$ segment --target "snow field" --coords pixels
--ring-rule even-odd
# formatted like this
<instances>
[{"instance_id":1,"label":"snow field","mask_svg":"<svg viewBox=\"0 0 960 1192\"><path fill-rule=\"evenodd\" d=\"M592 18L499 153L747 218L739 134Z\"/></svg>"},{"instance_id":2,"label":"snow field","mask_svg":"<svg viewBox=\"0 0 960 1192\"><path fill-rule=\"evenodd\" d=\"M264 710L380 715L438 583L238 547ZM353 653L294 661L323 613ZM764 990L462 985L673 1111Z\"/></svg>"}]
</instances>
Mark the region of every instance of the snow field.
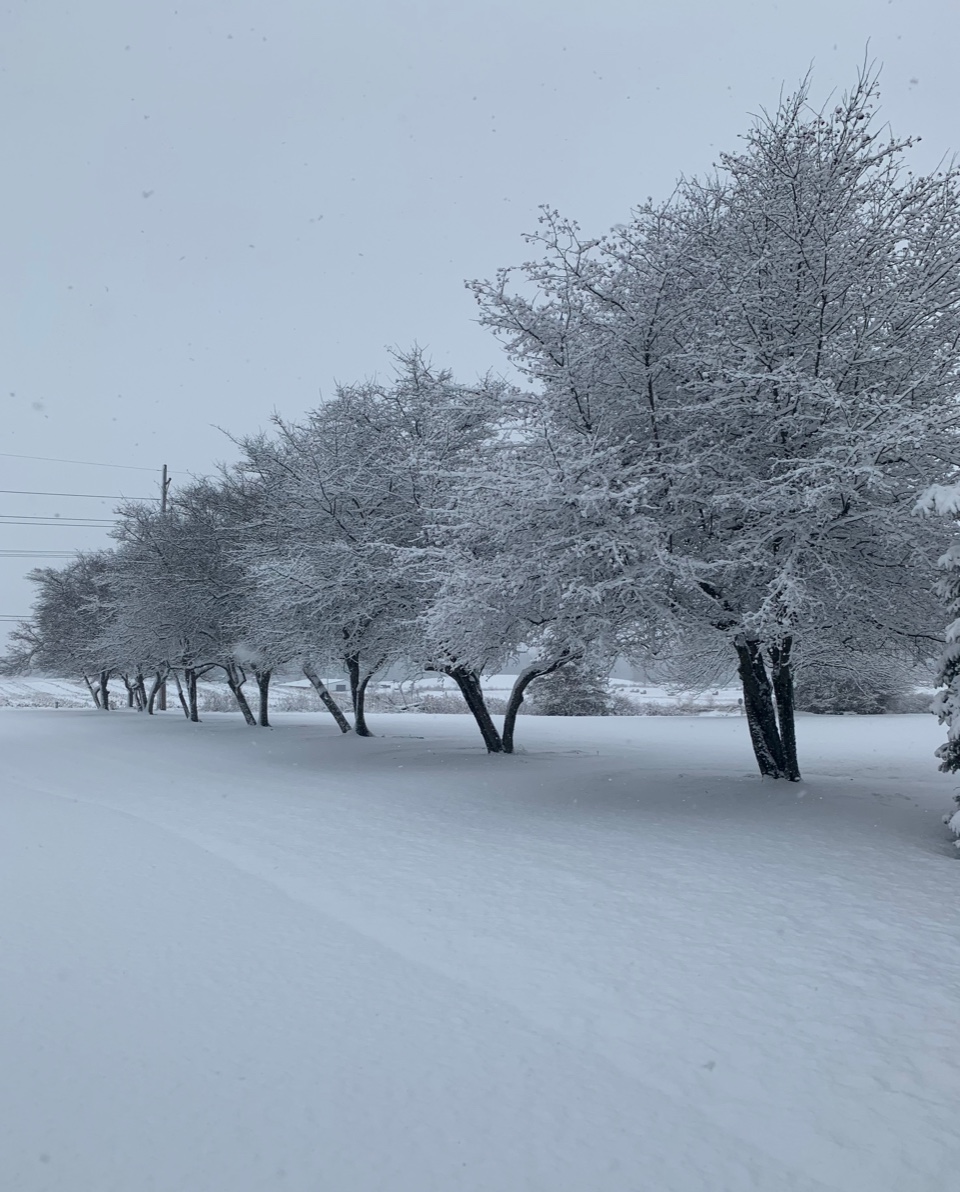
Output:
<instances>
[{"instance_id":1,"label":"snow field","mask_svg":"<svg viewBox=\"0 0 960 1192\"><path fill-rule=\"evenodd\" d=\"M210 715L196 727L177 717L3 709L0 855L0 1154L16 1192L253 1190L436 1192L738 1192L742 1189L941 1192L956 1175L959 1080L951 1032L960 980L955 910L960 874L941 818L955 784L931 758L942 732L928 716L799 719L805 782L795 787L756 779L742 719L688 717L580 720L525 719L518 756L487 757L467 717L372 716L376 740L345 738L316 715L281 715L274 731L248 729L233 715Z\"/></svg>"}]
</instances>

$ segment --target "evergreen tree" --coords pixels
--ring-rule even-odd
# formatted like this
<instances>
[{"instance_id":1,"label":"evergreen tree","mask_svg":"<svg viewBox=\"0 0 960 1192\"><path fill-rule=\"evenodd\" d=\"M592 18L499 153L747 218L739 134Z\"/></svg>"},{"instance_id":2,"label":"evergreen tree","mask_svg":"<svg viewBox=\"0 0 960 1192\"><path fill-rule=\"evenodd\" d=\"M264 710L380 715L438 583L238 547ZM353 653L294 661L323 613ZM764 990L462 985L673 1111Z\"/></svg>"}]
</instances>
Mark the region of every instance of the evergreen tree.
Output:
<instances>
[{"instance_id":1,"label":"evergreen tree","mask_svg":"<svg viewBox=\"0 0 960 1192\"><path fill-rule=\"evenodd\" d=\"M936 682L938 689L932 708L941 723L947 725L947 739L935 752L940 761L939 769L947 773L960 771L960 534L955 534L954 541L937 562L942 574L937 586L937 593L945 604L949 621L944 634L944 643ZM938 514L953 519L955 526L960 514L960 484L949 486L934 485L923 494L917 510L924 514ZM944 821L958 838L956 847L960 848L960 810L945 815ZM954 799L960 806L960 794Z\"/></svg>"},{"instance_id":2,"label":"evergreen tree","mask_svg":"<svg viewBox=\"0 0 960 1192\"><path fill-rule=\"evenodd\" d=\"M603 669L585 659L572 662L540 680L536 686L530 700L531 710L535 715L558 716L607 716L612 714L612 703L606 675Z\"/></svg>"}]
</instances>

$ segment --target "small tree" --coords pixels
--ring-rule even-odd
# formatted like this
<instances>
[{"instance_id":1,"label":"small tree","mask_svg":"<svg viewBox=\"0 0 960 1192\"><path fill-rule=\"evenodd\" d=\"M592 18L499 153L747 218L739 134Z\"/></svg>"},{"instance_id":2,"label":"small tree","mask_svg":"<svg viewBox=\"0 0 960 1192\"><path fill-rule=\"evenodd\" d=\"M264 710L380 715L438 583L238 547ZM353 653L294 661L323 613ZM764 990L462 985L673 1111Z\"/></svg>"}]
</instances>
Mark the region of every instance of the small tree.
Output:
<instances>
[{"instance_id":1,"label":"small tree","mask_svg":"<svg viewBox=\"0 0 960 1192\"><path fill-rule=\"evenodd\" d=\"M573 662L538 681L530 700L532 714L548 716L606 716L612 714L613 708L606 673L602 668L591 665L588 659Z\"/></svg>"}]
</instances>

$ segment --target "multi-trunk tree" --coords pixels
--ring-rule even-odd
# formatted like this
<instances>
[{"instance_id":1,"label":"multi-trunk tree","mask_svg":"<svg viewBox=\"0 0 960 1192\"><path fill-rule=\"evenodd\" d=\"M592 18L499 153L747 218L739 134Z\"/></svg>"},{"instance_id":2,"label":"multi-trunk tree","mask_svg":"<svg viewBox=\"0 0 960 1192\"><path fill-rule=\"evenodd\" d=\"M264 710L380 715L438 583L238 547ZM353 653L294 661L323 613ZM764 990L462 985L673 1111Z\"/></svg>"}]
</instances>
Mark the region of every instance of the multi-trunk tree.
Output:
<instances>
[{"instance_id":1,"label":"multi-trunk tree","mask_svg":"<svg viewBox=\"0 0 960 1192\"><path fill-rule=\"evenodd\" d=\"M136 504L124 508L115 533L120 545L115 559L116 595L115 646L162 679L171 674L186 716L195 721L199 719L197 682L205 674L220 669L246 721L251 725L268 723L269 662L260 659L244 616L250 585L240 558L241 545L249 532L255 501L239 499L237 486L203 480L180 490L165 513ZM249 671L255 671L259 693L259 717L251 709L244 690Z\"/></svg>"},{"instance_id":2,"label":"multi-trunk tree","mask_svg":"<svg viewBox=\"0 0 960 1192\"><path fill-rule=\"evenodd\" d=\"M96 708L107 711L112 707L108 680L117 673L129 673L129 669L108 640L115 617L114 607L113 556L111 551L79 552L72 562L61 568L43 568L32 571L29 577L36 586L32 620L19 627L13 634L14 647L7 665L20 671L32 668L57 674L82 676Z\"/></svg>"},{"instance_id":3,"label":"multi-trunk tree","mask_svg":"<svg viewBox=\"0 0 960 1192\"><path fill-rule=\"evenodd\" d=\"M487 438L499 414L504 385L490 380L471 387L456 384L447 372L433 369L417 350L398 357L393 381L340 387L334 397L294 426L277 421L275 434L244 440L245 469L256 477L263 494L261 535L246 561L257 586L259 607L270 612L278 648L311 664L340 664L349 677L356 733L370 735L364 715L365 692L372 677L390 663L412 658L452 674L466 690L470 709L483 720L482 695L471 701L480 679L423 637L424 616L437 590L435 521L462 480L464 467Z\"/></svg>"},{"instance_id":4,"label":"multi-trunk tree","mask_svg":"<svg viewBox=\"0 0 960 1192\"><path fill-rule=\"evenodd\" d=\"M706 179L682 182L669 203L638 209L631 221L600 240L584 240L576 227L547 212L535 242L541 257L522 270L523 288L507 273L476 287L487 323L502 337L514 361L537 383L535 415L590 476L589 463L600 452L606 483L596 489L607 508L627 509L615 533L621 550L643 556L635 581L657 598L661 615L687 636L722 638L736 657L755 756L764 776L799 778L792 697L794 653L807 641L872 641L874 649L903 650L934 630L929 580L939 532L931 523L921 532L910 513L920 486L957 458L960 321L960 207L956 172L914 177L903 164L909 143L893 140L874 120L875 83L867 76L831 111L810 110L806 86L753 126L740 153L721 156L719 171Z\"/></svg>"}]
</instances>

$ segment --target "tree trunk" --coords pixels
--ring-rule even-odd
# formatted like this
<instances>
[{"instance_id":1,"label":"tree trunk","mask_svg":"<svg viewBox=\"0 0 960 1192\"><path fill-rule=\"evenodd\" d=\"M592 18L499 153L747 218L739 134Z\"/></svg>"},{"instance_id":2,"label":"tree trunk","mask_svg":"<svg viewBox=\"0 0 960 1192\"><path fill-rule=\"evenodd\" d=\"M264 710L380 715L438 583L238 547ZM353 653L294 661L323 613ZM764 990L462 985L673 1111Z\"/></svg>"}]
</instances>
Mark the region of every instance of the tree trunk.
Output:
<instances>
[{"instance_id":1,"label":"tree trunk","mask_svg":"<svg viewBox=\"0 0 960 1192\"><path fill-rule=\"evenodd\" d=\"M135 684L135 695L137 710L141 712L145 711L147 706L147 696L144 676L141 670L138 669Z\"/></svg>"},{"instance_id":2,"label":"tree trunk","mask_svg":"<svg viewBox=\"0 0 960 1192\"><path fill-rule=\"evenodd\" d=\"M548 664L534 663L520 672L512 688L505 711L502 736L502 749L504 753L513 754L515 722L527 688L535 679L553 673L568 662L573 661L573 656L568 654L561 657Z\"/></svg>"},{"instance_id":3,"label":"tree trunk","mask_svg":"<svg viewBox=\"0 0 960 1192\"><path fill-rule=\"evenodd\" d=\"M738 672L741 680L744 696L744 707L756 760L762 776L774 778L785 777L785 764L783 746L778 728L772 690L761 650L757 642L738 635L734 642L739 660Z\"/></svg>"},{"instance_id":4,"label":"tree trunk","mask_svg":"<svg viewBox=\"0 0 960 1192\"><path fill-rule=\"evenodd\" d=\"M122 678L126 689L127 701L127 708L132 709L134 705L134 689L133 685L129 680L127 676L123 674Z\"/></svg>"},{"instance_id":5,"label":"tree trunk","mask_svg":"<svg viewBox=\"0 0 960 1192\"><path fill-rule=\"evenodd\" d=\"M228 685L242 713L246 723L250 726L256 726L256 719L242 690L246 677L242 669L233 664L224 668L226 674Z\"/></svg>"},{"instance_id":6,"label":"tree trunk","mask_svg":"<svg viewBox=\"0 0 960 1192\"><path fill-rule=\"evenodd\" d=\"M167 688L166 675L161 679L158 673L159 687L157 694L157 706L160 711L167 711Z\"/></svg>"},{"instance_id":7,"label":"tree trunk","mask_svg":"<svg viewBox=\"0 0 960 1192\"><path fill-rule=\"evenodd\" d=\"M189 721L190 717L190 710L183 688L178 671L175 669L172 670L179 700L185 716Z\"/></svg>"},{"instance_id":8,"label":"tree trunk","mask_svg":"<svg viewBox=\"0 0 960 1192\"><path fill-rule=\"evenodd\" d=\"M197 688L197 671L193 668L185 668L185 678L187 685L188 717L191 722L196 723L200 720L198 711Z\"/></svg>"},{"instance_id":9,"label":"tree trunk","mask_svg":"<svg viewBox=\"0 0 960 1192\"><path fill-rule=\"evenodd\" d=\"M304 674L316 691L319 697L336 722L342 733L347 734L351 732L351 727L339 706L317 673L311 663L304 663L302 668Z\"/></svg>"},{"instance_id":10,"label":"tree trunk","mask_svg":"<svg viewBox=\"0 0 960 1192\"><path fill-rule=\"evenodd\" d=\"M364 705L366 701L366 686L370 679L370 675L366 675L357 685L357 693L355 693L353 708L353 718L354 732L360 737L372 737L373 733L367 727L364 711Z\"/></svg>"},{"instance_id":11,"label":"tree trunk","mask_svg":"<svg viewBox=\"0 0 960 1192\"><path fill-rule=\"evenodd\" d=\"M360 676L360 660L358 655L349 655L344 659L348 671L354 717L354 730L359 737L370 737L374 735L369 729L365 722L364 709L365 693L371 674L367 674L362 680Z\"/></svg>"},{"instance_id":12,"label":"tree trunk","mask_svg":"<svg viewBox=\"0 0 960 1192\"><path fill-rule=\"evenodd\" d=\"M85 673L83 677L93 700L96 708L100 709L101 705L100 700L99 689L92 684L88 676Z\"/></svg>"},{"instance_id":13,"label":"tree trunk","mask_svg":"<svg viewBox=\"0 0 960 1192\"><path fill-rule=\"evenodd\" d=\"M792 650L792 638L788 636L778 645L770 648L773 689L783 751L785 777L791 781L799 781L801 777L799 769L795 725L795 707L793 673L791 654Z\"/></svg>"},{"instance_id":14,"label":"tree trunk","mask_svg":"<svg viewBox=\"0 0 960 1192\"><path fill-rule=\"evenodd\" d=\"M368 674L358 684L354 711L355 717L355 730L359 736L370 737L375 736L367 725L365 719L365 696L368 684L372 675Z\"/></svg>"},{"instance_id":15,"label":"tree trunk","mask_svg":"<svg viewBox=\"0 0 960 1192\"><path fill-rule=\"evenodd\" d=\"M493 753L504 753L503 741L493 721L484 699L478 673L462 666L443 667L443 672L456 682L479 728L488 752Z\"/></svg>"},{"instance_id":16,"label":"tree trunk","mask_svg":"<svg viewBox=\"0 0 960 1192\"><path fill-rule=\"evenodd\" d=\"M99 687L101 700L101 709L105 711L110 711L108 681L109 671L100 671Z\"/></svg>"},{"instance_id":17,"label":"tree trunk","mask_svg":"<svg viewBox=\"0 0 960 1192\"><path fill-rule=\"evenodd\" d=\"M259 725L263 727L269 727L269 690L272 670L255 671L255 676L258 688L259 699L258 718Z\"/></svg>"},{"instance_id":18,"label":"tree trunk","mask_svg":"<svg viewBox=\"0 0 960 1192\"><path fill-rule=\"evenodd\" d=\"M165 711L165 702L162 706L158 702L158 698L161 693L165 693L166 687L166 679L161 672L156 672L147 700L147 711L150 715L154 714L155 707Z\"/></svg>"}]
</instances>

